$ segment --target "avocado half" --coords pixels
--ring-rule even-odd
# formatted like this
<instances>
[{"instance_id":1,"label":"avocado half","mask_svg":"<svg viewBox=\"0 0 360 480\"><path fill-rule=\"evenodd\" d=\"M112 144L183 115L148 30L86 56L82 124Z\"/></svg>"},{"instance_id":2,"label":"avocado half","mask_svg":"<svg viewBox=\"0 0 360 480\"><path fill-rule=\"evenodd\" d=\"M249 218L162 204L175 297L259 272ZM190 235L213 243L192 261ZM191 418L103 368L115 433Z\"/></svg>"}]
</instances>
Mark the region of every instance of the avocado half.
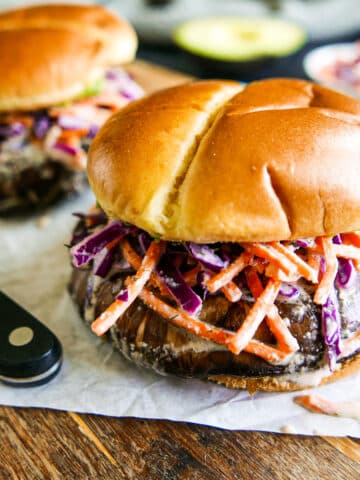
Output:
<instances>
[{"instance_id":1,"label":"avocado half","mask_svg":"<svg viewBox=\"0 0 360 480\"><path fill-rule=\"evenodd\" d=\"M204 66L220 71L249 71L264 65L273 59L288 56L296 52L305 44L307 37L305 31L297 25L289 21L273 18L212 17L190 20L177 27L173 33L173 39L177 46L189 54Z\"/></svg>"}]
</instances>

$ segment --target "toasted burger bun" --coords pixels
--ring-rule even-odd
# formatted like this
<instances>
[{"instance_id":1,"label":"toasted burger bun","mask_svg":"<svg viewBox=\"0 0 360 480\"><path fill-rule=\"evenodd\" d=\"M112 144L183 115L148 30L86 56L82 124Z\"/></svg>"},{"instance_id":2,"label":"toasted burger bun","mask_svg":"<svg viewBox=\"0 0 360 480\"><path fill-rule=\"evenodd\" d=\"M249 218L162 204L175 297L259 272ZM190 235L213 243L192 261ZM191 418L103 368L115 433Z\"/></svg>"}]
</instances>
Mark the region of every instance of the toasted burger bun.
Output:
<instances>
[{"instance_id":1,"label":"toasted burger bun","mask_svg":"<svg viewBox=\"0 0 360 480\"><path fill-rule=\"evenodd\" d=\"M137 38L134 30L127 22L99 6L61 5L47 5L30 7L6 12L0 15L0 61L4 74L0 78L0 111L21 110L33 110L62 102L75 97L102 74L106 66L128 62L133 59L137 45Z\"/></svg>"},{"instance_id":2,"label":"toasted burger bun","mask_svg":"<svg viewBox=\"0 0 360 480\"><path fill-rule=\"evenodd\" d=\"M283 240L334 234L359 229L360 223L360 101L306 81L289 79L273 79L253 83L244 89L235 82L213 81L196 82L161 91L132 104L109 119L92 144L88 166L89 181L99 202L108 215L134 224L164 239L199 242L242 242Z\"/></svg>"},{"instance_id":3,"label":"toasted burger bun","mask_svg":"<svg viewBox=\"0 0 360 480\"><path fill-rule=\"evenodd\" d=\"M350 375L357 373L360 369L360 355L358 354L343 362L334 373L326 373L323 377L321 372L310 372L303 374L286 375L242 378L229 375L212 375L208 377L208 380L233 389L247 389L251 394L257 391L266 391L270 392L279 391L283 392L288 391L294 391L303 390L317 386L324 385L331 382L340 380Z\"/></svg>"}]
</instances>

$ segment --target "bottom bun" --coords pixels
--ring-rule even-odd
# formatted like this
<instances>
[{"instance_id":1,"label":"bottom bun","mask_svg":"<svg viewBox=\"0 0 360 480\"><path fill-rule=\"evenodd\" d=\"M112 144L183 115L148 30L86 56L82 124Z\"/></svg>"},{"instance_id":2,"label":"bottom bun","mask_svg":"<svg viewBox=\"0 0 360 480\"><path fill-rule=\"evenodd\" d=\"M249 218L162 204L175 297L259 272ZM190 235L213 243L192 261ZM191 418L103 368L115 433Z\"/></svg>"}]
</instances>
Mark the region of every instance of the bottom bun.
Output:
<instances>
[{"instance_id":1,"label":"bottom bun","mask_svg":"<svg viewBox=\"0 0 360 480\"><path fill-rule=\"evenodd\" d=\"M234 376L220 375L212 375L207 378L208 380L232 389L246 389L251 395L257 391L280 392L286 392L302 390L319 386L335 381L339 380L357 372L360 370L360 354L346 360L341 364L337 370L331 373L326 369L300 374L257 377L251 377L243 378Z\"/></svg>"}]
</instances>

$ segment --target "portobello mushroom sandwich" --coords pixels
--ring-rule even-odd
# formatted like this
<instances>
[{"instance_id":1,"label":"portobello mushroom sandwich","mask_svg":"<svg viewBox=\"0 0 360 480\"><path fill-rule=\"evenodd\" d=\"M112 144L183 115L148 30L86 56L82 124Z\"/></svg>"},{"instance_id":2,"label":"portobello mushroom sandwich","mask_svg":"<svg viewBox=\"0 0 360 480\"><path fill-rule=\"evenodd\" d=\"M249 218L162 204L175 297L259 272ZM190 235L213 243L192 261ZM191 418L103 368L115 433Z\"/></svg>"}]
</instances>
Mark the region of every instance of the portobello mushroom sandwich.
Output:
<instances>
[{"instance_id":1,"label":"portobello mushroom sandwich","mask_svg":"<svg viewBox=\"0 0 360 480\"><path fill-rule=\"evenodd\" d=\"M126 357L139 365L166 374L207 379L230 387L272 391L297 390L335 380L358 370L360 359L360 101L306 81L291 79L271 79L252 83L245 88L232 81L200 81L161 91L132 103L112 116L101 129L91 146L87 170L90 184L101 207L80 216L71 243L73 270L69 288L83 318L97 336L103 335Z\"/></svg>"},{"instance_id":2,"label":"portobello mushroom sandwich","mask_svg":"<svg viewBox=\"0 0 360 480\"><path fill-rule=\"evenodd\" d=\"M131 100L142 95L142 90L118 65L133 60L137 45L137 38L134 30L127 22L99 6L63 5L40 5L8 11L0 14L0 65L3 73L0 78L0 214L15 210L19 211L47 204L65 193L80 190L85 183L85 171L88 147L98 129L114 111L120 109Z\"/></svg>"}]
</instances>

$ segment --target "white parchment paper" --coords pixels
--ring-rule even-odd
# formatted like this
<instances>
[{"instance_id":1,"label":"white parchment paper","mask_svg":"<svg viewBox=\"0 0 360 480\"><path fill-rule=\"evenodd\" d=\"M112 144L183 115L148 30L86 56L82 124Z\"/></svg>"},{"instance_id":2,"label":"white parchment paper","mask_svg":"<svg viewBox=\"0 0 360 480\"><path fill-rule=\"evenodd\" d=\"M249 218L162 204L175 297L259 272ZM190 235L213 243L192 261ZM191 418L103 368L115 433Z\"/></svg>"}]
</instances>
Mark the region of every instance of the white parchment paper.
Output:
<instances>
[{"instance_id":1,"label":"white parchment paper","mask_svg":"<svg viewBox=\"0 0 360 480\"><path fill-rule=\"evenodd\" d=\"M187 421L230 429L257 430L279 432L285 427L299 434L350 436L360 437L360 424L352 419L310 413L293 403L294 393L258 393L251 397L247 392L230 390L206 382L165 377L138 368L124 359L107 344L96 338L82 322L66 290L70 269L67 249L63 245L69 241L75 220L71 212L85 210L93 204L93 198L89 192L81 197L47 211L47 218L40 220L45 226L39 228L39 216L0 220L0 288L51 328L59 336L64 348L64 364L59 376L47 385L30 389L16 389L0 384L0 404L4 405L42 407L115 416L130 416ZM360 375L316 389L316 392L332 400L360 401Z\"/></svg>"}]
</instances>

